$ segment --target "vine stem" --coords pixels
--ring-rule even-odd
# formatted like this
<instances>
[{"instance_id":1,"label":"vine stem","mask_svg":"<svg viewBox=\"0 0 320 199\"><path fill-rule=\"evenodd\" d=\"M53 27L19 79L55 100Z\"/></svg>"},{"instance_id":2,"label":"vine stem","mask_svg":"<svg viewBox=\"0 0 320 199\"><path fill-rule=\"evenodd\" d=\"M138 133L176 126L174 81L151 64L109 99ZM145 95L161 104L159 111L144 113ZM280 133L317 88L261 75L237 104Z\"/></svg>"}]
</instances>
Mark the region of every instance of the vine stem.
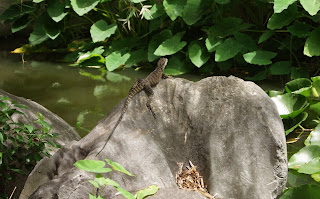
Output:
<instances>
[{"instance_id":1,"label":"vine stem","mask_svg":"<svg viewBox=\"0 0 320 199\"><path fill-rule=\"evenodd\" d=\"M301 68L301 66L299 62L297 57L296 56L289 47L280 41L276 39L272 38L270 38L282 45L287 48L294 57L297 63L299 68Z\"/></svg>"}]
</instances>

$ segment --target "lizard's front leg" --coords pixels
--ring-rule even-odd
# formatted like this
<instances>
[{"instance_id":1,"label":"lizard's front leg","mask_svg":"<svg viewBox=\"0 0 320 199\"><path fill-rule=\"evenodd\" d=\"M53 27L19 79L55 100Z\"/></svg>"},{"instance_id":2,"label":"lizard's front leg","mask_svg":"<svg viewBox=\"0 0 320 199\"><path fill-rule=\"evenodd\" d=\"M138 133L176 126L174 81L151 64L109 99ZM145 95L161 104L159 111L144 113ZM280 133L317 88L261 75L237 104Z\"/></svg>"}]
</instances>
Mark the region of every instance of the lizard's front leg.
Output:
<instances>
[{"instance_id":1,"label":"lizard's front leg","mask_svg":"<svg viewBox=\"0 0 320 199\"><path fill-rule=\"evenodd\" d=\"M154 118L156 118L156 116L151 106L152 96L153 98L154 93L150 85L149 84L145 84L144 86L144 90L145 90L148 96L148 100L146 104L146 105L151 112Z\"/></svg>"},{"instance_id":2,"label":"lizard's front leg","mask_svg":"<svg viewBox=\"0 0 320 199\"><path fill-rule=\"evenodd\" d=\"M166 79L170 77L170 76L167 75L163 73L162 75L162 79Z\"/></svg>"}]
</instances>

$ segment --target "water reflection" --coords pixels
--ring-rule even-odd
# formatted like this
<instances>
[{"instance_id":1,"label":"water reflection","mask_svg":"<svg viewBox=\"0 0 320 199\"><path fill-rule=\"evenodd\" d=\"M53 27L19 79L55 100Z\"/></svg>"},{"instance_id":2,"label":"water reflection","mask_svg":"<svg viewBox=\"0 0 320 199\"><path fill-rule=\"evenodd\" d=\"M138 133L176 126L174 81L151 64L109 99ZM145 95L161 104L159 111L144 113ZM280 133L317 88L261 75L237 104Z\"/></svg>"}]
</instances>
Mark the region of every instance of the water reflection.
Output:
<instances>
[{"instance_id":1,"label":"water reflection","mask_svg":"<svg viewBox=\"0 0 320 199\"><path fill-rule=\"evenodd\" d=\"M84 129L92 129L97 123L101 119L106 116L111 109L124 98L126 97L131 86L137 77L143 78L148 75L149 71L135 71L131 69L120 70L116 72L102 72L96 69L88 69L84 70L71 67L66 64L45 62L39 62L33 61L22 63L21 56L1 52L0 55L1 60L0 65L0 88L12 94L30 99L37 102L61 117L71 125L75 127L78 121ZM77 130L83 137L87 132L83 130ZM202 77L190 76L199 80Z\"/></svg>"}]
</instances>

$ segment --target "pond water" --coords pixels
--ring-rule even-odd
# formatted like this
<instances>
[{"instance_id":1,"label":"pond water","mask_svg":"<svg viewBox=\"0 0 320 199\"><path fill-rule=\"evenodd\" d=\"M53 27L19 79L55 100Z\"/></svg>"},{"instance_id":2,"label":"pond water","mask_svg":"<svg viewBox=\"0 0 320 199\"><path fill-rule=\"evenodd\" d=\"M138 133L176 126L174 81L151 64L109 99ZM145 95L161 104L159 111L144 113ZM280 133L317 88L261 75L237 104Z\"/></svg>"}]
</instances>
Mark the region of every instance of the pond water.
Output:
<instances>
[{"instance_id":1,"label":"pond water","mask_svg":"<svg viewBox=\"0 0 320 199\"><path fill-rule=\"evenodd\" d=\"M12 94L30 99L37 102L61 117L67 122L75 128L80 121L80 127L90 130L98 123L98 121L105 117L112 108L128 95L129 90L137 77L143 78L147 76L150 71L135 71L132 69L119 70L115 72L111 72L101 73L101 71L96 69L88 69L84 70L69 66L64 63L41 62L33 61L27 61L23 63L21 55L11 54L4 51L0 51L0 88ZM195 81L199 80L205 76L192 75L181 76L184 78ZM269 83L262 83L261 86L265 89L271 89L273 85ZM81 136L87 135L87 131L77 128L78 131Z\"/></svg>"},{"instance_id":2,"label":"pond water","mask_svg":"<svg viewBox=\"0 0 320 199\"><path fill-rule=\"evenodd\" d=\"M94 69L86 69L85 71L62 63L27 61L23 63L21 55L14 55L0 50L0 88L12 94L30 99L37 102L61 117L71 125L76 127L77 122L80 122L82 128L90 130L98 123L98 121L105 117L112 108L127 96L129 90L137 77L144 78L149 74L149 71L135 71L131 69L120 70L116 72L106 72L104 75L100 70ZM80 135L83 136L87 134L87 130L77 129ZM198 80L202 77L196 76L187 76L189 79ZM87 75L94 74L93 78Z\"/></svg>"}]
</instances>

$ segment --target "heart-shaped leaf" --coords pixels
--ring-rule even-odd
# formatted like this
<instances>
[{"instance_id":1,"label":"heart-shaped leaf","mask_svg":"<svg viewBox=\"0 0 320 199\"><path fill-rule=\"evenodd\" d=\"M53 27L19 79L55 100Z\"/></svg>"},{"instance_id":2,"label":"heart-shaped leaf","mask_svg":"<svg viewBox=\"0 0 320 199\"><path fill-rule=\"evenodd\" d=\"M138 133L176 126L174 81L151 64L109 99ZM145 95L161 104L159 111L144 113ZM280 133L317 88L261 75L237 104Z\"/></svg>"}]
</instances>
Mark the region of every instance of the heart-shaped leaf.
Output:
<instances>
[{"instance_id":1,"label":"heart-shaped leaf","mask_svg":"<svg viewBox=\"0 0 320 199\"><path fill-rule=\"evenodd\" d=\"M306 97L305 97L301 95L297 95L290 93L286 93L288 94L280 95L270 98L273 100L277 107L279 113L281 117L282 118L286 119L287 118L293 118L300 114L301 112L305 110L305 109L309 104L307 101Z\"/></svg>"},{"instance_id":2,"label":"heart-shaped leaf","mask_svg":"<svg viewBox=\"0 0 320 199\"><path fill-rule=\"evenodd\" d=\"M105 162L103 161L92 160L84 159L85 160L80 160L75 163L74 162L74 166L78 168L79 169L90 172L99 173L106 173L112 171L112 169L108 168L104 168L105 164Z\"/></svg>"},{"instance_id":3,"label":"heart-shaped leaf","mask_svg":"<svg viewBox=\"0 0 320 199\"><path fill-rule=\"evenodd\" d=\"M288 168L294 169L297 170L301 167L300 166L305 164L311 161L316 158L320 157L320 146L318 145L308 145L310 146L305 146L292 156L288 162Z\"/></svg>"}]
</instances>

